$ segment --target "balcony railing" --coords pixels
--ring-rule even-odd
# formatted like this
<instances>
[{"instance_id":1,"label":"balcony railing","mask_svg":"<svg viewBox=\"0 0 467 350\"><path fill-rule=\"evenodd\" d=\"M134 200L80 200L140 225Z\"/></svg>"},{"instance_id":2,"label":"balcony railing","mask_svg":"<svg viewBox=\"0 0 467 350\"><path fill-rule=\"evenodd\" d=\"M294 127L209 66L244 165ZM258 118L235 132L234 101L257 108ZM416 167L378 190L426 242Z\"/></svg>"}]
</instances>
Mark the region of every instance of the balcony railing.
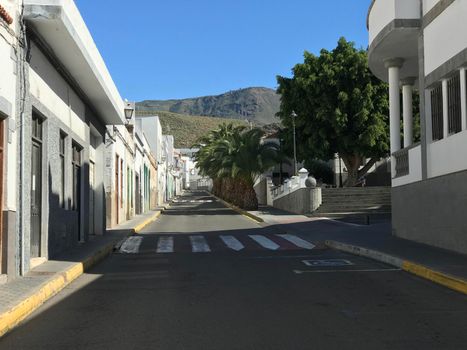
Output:
<instances>
[{"instance_id":1,"label":"balcony railing","mask_svg":"<svg viewBox=\"0 0 467 350\"><path fill-rule=\"evenodd\" d=\"M408 148L395 152L393 155L396 163L395 166L395 178L404 176L409 175L410 170L409 157L409 150Z\"/></svg>"}]
</instances>

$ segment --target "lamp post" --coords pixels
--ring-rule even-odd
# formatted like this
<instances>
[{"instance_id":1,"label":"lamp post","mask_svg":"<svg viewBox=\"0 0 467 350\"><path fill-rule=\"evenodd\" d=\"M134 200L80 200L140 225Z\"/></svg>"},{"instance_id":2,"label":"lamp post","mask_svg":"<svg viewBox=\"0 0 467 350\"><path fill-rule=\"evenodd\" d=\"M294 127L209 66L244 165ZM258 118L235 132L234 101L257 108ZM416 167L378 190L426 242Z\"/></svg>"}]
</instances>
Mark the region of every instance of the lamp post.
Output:
<instances>
[{"instance_id":1,"label":"lamp post","mask_svg":"<svg viewBox=\"0 0 467 350\"><path fill-rule=\"evenodd\" d=\"M125 119L127 120L127 124L130 122L133 116L135 109L135 103L133 102L125 101L125 105L124 109Z\"/></svg>"},{"instance_id":2,"label":"lamp post","mask_svg":"<svg viewBox=\"0 0 467 350\"><path fill-rule=\"evenodd\" d=\"M294 161L294 176L298 175L297 174L297 166L296 147L296 135L295 120L297 116L297 115L293 110L291 116L292 117L293 129L293 143Z\"/></svg>"}]
</instances>

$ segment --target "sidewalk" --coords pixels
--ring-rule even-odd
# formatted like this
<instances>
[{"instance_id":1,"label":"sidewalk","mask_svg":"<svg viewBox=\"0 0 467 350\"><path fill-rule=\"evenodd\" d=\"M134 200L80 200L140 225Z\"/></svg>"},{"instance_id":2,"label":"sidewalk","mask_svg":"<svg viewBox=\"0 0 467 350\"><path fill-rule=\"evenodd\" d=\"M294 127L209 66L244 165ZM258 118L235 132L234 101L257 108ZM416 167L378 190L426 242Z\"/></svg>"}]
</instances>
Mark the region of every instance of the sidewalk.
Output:
<instances>
[{"instance_id":1,"label":"sidewalk","mask_svg":"<svg viewBox=\"0 0 467 350\"><path fill-rule=\"evenodd\" d=\"M392 236L390 221L369 225L358 225L326 219L314 218L289 213L278 209L267 207L262 207L257 211L249 212L263 219L266 225L275 227L279 230L297 234L316 241L324 241L329 247L381 261L399 267L404 270L463 293L467 295L467 256L453 252Z\"/></svg>"},{"instance_id":2,"label":"sidewalk","mask_svg":"<svg viewBox=\"0 0 467 350\"><path fill-rule=\"evenodd\" d=\"M161 212L157 210L136 217L113 229L108 230L104 236L91 236L89 241L69 251L53 260L47 261L33 269L24 276L0 286L0 337L13 328L46 301L61 290L91 267L112 253L115 246L127 236L136 233L151 222L157 219Z\"/></svg>"}]
</instances>

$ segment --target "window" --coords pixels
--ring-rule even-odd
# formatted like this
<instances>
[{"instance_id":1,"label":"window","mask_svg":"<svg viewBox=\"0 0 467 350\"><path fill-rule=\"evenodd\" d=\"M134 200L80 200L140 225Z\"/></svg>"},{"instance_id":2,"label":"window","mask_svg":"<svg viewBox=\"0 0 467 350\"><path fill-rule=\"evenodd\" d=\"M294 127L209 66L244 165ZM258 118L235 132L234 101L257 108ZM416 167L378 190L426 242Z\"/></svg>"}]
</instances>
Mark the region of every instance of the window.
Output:
<instances>
[{"instance_id":1,"label":"window","mask_svg":"<svg viewBox=\"0 0 467 350\"><path fill-rule=\"evenodd\" d=\"M461 103L460 80L460 74L458 73L448 80L448 130L449 134L453 134L457 133L461 131L461 122L462 118L461 113Z\"/></svg>"},{"instance_id":2,"label":"window","mask_svg":"<svg viewBox=\"0 0 467 350\"><path fill-rule=\"evenodd\" d=\"M432 127L432 137L433 141L439 140L443 138L444 131L443 126L443 101L442 84L438 83L431 91L431 105Z\"/></svg>"},{"instance_id":3,"label":"window","mask_svg":"<svg viewBox=\"0 0 467 350\"><path fill-rule=\"evenodd\" d=\"M60 169L60 176L61 182L60 186L59 199L60 206L61 208L65 208L65 158L66 139L67 135L62 132L60 132L59 147Z\"/></svg>"},{"instance_id":4,"label":"window","mask_svg":"<svg viewBox=\"0 0 467 350\"><path fill-rule=\"evenodd\" d=\"M32 120L32 138L39 142L43 143L42 142L43 135L42 126L43 121L37 114L33 113Z\"/></svg>"},{"instance_id":5,"label":"window","mask_svg":"<svg viewBox=\"0 0 467 350\"><path fill-rule=\"evenodd\" d=\"M73 185L72 198L72 210L76 211L80 211L81 181L81 152L82 148L74 142L72 145L72 181Z\"/></svg>"}]
</instances>

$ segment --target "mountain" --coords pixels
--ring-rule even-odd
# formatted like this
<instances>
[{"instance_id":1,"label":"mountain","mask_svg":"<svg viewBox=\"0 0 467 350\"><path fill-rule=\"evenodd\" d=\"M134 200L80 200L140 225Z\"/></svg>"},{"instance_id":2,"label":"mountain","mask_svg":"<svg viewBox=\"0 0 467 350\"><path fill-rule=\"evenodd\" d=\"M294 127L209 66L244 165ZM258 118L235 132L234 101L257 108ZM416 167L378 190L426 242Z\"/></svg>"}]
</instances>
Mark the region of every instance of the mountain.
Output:
<instances>
[{"instance_id":1,"label":"mountain","mask_svg":"<svg viewBox=\"0 0 467 350\"><path fill-rule=\"evenodd\" d=\"M162 133L166 135L174 135L175 148L191 148L197 141L201 137L207 135L210 131L218 128L222 123L232 123L236 125L246 125L245 121L236 119L220 118L201 116L190 116L172 113L170 112L157 112L162 128ZM138 115L152 115L155 113L140 111L139 110Z\"/></svg>"},{"instance_id":2,"label":"mountain","mask_svg":"<svg viewBox=\"0 0 467 350\"><path fill-rule=\"evenodd\" d=\"M275 90L261 87L253 87L228 92L217 96L209 96L176 100L147 100L137 103L136 108L138 112L154 112L165 111L179 114L203 116L237 119L243 120L247 119L261 125L278 122L278 118L274 115L279 111L280 103L280 96L276 94Z\"/></svg>"}]
</instances>

